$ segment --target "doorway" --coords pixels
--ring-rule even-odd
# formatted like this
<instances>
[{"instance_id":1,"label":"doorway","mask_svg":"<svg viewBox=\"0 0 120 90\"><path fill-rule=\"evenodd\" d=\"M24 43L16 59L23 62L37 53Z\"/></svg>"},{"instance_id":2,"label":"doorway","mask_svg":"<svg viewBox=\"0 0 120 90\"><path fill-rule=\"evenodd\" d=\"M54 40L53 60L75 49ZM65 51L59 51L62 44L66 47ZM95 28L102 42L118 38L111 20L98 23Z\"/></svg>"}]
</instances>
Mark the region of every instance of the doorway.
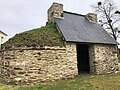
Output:
<instances>
[{"instance_id":1,"label":"doorway","mask_svg":"<svg viewBox=\"0 0 120 90\"><path fill-rule=\"evenodd\" d=\"M89 46L85 44L77 44L77 62L78 74L85 73L89 73L90 70L89 65Z\"/></svg>"}]
</instances>

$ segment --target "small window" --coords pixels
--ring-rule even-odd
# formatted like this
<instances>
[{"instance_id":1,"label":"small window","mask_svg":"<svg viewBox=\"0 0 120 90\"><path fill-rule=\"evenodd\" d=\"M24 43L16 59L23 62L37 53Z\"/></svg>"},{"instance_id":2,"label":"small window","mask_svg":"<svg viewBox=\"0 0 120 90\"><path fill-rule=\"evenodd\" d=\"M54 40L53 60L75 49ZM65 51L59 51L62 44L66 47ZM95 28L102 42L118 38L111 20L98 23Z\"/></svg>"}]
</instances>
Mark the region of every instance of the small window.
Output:
<instances>
[{"instance_id":1,"label":"small window","mask_svg":"<svg viewBox=\"0 0 120 90\"><path fill-rule=\"evenodd\" d=\"M2 40L4 37L1 37Z\"/></svg>"}]
</instances>

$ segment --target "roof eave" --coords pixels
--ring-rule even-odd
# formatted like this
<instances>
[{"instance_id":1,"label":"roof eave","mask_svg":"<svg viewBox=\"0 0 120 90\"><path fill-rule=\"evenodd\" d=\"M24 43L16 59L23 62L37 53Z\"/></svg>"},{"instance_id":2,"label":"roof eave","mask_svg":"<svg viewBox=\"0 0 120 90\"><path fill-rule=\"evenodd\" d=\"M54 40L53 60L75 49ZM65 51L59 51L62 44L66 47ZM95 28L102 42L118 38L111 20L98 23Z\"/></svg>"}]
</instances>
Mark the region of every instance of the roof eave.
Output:
<instances>
[{"instance_id":1,"label":"roof eave","mask_svg":"<svg viewBox=\"0 0 120 90\"><path fill-rule=\"evenodd\" d=\"M8 35L0 30L0 34L1 33L7 36Z\"/></svg>"},{"instance_id":2,"label":"roof eave","mask_svg":"<svg viewBox=\"0 0 120 90\"><path fill-rule=\"evenodd\" d=\"M72 41L67 41L65 42L70 43L83 44L100 44L113 45L118 45L119 43L118 42L114 43L105 43L93 42L84 42Z\"/></svg>"}]
</instances>

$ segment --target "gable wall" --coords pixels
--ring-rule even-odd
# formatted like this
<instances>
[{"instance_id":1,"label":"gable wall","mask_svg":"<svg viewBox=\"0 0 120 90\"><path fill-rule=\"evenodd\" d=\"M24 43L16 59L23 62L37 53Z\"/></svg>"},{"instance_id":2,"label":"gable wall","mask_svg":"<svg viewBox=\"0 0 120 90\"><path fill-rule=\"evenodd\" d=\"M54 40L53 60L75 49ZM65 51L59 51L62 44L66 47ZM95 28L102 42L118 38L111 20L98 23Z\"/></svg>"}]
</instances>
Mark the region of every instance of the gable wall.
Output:
<instances>
[{"instance_id":1,"label":"gable wall","mask_svg":"<svg viewBox=\"0 0 120 90\"><path fill-rule=\"evenodd\" d=\"M117 69L118 71L118 60L117 53L117 49L116 45L109 45L95 44L96 45L91 45L89 48L89 52L90 56L89 54L90 58L90 69L91 73L99 74L103 74L115 72Z\"/></svg>"},{"instance_id":2,"label":"gable wall","mask_svg":"<svg viewBox=\"0 0 120 90\"><path fill-rule=\"evenodd\" d=\"M0 44L2 44L7 41L7 36L4 34L0 32Z\"/></svg>"}]
</instances>

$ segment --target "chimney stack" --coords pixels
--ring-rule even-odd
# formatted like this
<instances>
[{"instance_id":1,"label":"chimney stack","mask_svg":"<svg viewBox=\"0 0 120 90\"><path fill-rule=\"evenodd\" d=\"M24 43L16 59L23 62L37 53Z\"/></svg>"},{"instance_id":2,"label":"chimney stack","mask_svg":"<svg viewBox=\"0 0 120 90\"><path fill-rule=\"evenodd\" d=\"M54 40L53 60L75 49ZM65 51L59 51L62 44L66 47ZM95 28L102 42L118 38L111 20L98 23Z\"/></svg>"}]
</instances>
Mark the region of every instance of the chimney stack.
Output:
<instances>
[{"instance_id":1,"label":"chimney stack","mask_svg":"<svg viewBox=\"0 0 120 90\"><path fill-rule=\"evenodd\" d=\"M97 14L93 13L88 13L86 16L87 19L91 22L97 23Z\"/></svg>"},{"instance_id":2,"label":"chimney stack","mask_svg":"<svg viewBox=\"0 0 120 90\"><path fill-rule=\"evenodd\" d=\"M64 18L63 13L63 5L58 3L53 3L52 5L48 10L48 23L54 22L53 17L55 17L63 19Z\"/></svg>"}]
</instances>

